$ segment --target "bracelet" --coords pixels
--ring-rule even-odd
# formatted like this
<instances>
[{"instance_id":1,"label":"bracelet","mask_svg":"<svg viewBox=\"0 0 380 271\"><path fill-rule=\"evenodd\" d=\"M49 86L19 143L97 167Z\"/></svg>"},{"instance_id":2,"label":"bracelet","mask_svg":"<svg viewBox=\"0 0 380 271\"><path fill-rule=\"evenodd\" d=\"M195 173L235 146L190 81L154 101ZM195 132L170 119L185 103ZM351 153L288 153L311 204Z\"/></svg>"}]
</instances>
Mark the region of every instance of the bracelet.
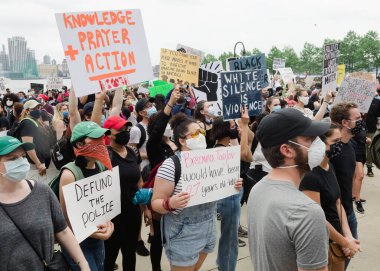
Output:
<instances>
[{"instance_id":1,"label":"bracelet","mask_svg":"<svg viewBox=\"0 0 380 271\"><path fill-rule=\"evenodd\" d=\"M167 106L170 106L168 107L173 108L173 106L168 103L167 102Z\"/></svg>"},{"instance_id":2,"label":"bracelet","mask_svg":"<svg viewBox=\"0 0 380 271\"><path fill-rule=\"evenodd\" d=\"M172 209L170 206L169 200L170 202L170 197L168 198L164 200L163 199L162 205L165 210L169 212L171 212L175 209Z\"/></svg>"},{"instance_id":3,"label":"bracelet","mask_svg":"<svg viewBox=\"0 0 380 271\"><path fill-rule=\"evenodd\" d=\"M322 102L329 104L329 102L325 101Z\"/></svg>"}]
</instances>

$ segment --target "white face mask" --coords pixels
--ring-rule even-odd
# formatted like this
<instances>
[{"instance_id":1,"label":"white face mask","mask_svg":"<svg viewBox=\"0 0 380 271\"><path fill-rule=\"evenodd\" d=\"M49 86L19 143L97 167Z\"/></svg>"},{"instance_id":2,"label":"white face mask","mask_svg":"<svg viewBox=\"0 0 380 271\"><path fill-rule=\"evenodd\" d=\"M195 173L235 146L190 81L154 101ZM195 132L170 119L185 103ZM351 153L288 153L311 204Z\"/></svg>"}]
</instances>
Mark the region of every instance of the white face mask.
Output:
<instances>
[{"instance_id":1,"label":"white face mask","mask_svg":"<svg viewBox=\"0 0 380 271\"><path fill-rule=\"evenodd\" d=\"M13 101L9 100L7 102L6 100L6 104L9 108L10 107L13 105Z\"/></svg>"},{"instance_id":2,"label":"white face mask","mask_svg":"<svg viewBox=\"0 0 380 271\"><path fill-rule=\"evenodd\" d=\"M300 101L305 105L307 105L309 102L309 98L307 95L306 97L300 96L302 97L298 97L299 101Z\"/></svg>"},{"instance_id":3,"label":"white face mask","mask_svg":"<svg viewBox=\"0 0 380 271\"><path fill-rule=\"evenodd\" d=\"M218 115L218 113L215 107L214 106L210 106L208 109L208 115L212 117L217 117Z\"/></svg>"},{"instance_id":4,"label":"white face mask","mask_svg":"<svg viewBox=\"0 0 380 271\"><path fill-rule=\"evenodd\" d=\"M298 143L292 141L288 141L290 142L297 145L308 149L308 163L311 169L312 169L320 165L324 158L326 153L326 146L324 142L318 137L312 142L312 143L309 148Z\"/></svg>"},{"instance_id":5,"label":"white face mask","mask_svg":"<svg viewBox=\"0 0 380 271\"><path fill-rule=\"evenodd\" d=\"M202 134L198 134L200 135L196 138L194 138L186 139L186 146L191 150L199 150L206 149L207 147L206 138Z\"/></svg>"},{"instance_id":6,"label":"white face mask","mask_svg":"<svg viewBox=\"0 0 380 271\"><path fill-rule=\"evenodd\" d=\"M30 165L27 159L22 157L19 158L15 160L4 162L5 171L7 172L3 173L1 174L10 181L15 182L19 182L26 178L28 174L30 169Z\"/></svg>"},{"instance_id":7,"label":"white face mask","mask_svg":"<svg viewBox=\"0 0 380 271\"><path fill-rule=\"evenodd\" d=\"M169 138L173 136L173 132L170 126L171 125L167 125L166 130L165 128L164 136L168 137Z\"/></svg>"}]
</instances>

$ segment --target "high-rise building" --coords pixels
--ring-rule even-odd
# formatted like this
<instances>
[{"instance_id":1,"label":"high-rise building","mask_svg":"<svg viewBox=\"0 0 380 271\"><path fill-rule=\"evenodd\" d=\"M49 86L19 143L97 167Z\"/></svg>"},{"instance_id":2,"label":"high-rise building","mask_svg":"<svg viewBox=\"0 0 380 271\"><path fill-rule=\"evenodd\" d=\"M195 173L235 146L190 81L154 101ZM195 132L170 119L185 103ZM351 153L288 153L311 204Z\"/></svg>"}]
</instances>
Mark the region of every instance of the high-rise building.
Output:
<instances>
[{"instance_id":1,"label":"high-rise building","mask_svg":"<svg viewBox=\"0 0 380 271\"><path fill-rule=\"evenodd\" d=\"M38 77L38 73L37 64L35 57L35 51L33 50L27 49L27 60L26 69L24 73L24 77L29 78L36 78Z\"/></svg>"},{"instance_id":2,"label":"high-rise building","mask_svg":"<svg viewBox=\"0 0 380 271\"><path fill-rule=\"evenodd\" d=\"M70 75L69 69L68 67L67 60L65 59L63 59L62 64L62 71L63 77L69 77Z\"/></svg>"},{"instance_id":3,"label":"high-rise building","mask_svg":"<svg viewBox=\"0 0 380 271\"><path fill-rule=\"evenodd\" d=\"M51 64L50 56L48 55L44 55L43 58L43 64Z\"/></svg>"},{"instance_id":4,"label":"high-rise building","mask_svg":"<svg viewBox=\"0 0 380 271\"><path fill-rule=\"evenodd\" d=\"M5 45L2 45L2 51L0 53L0 71L9 71L10 69L9 61L9 57L5 49Z\"/></svg>"},{"instance_id":5,"label":"high-rise building","mask_svg":"<svg viewBox=\"0 0 380 271\"><path fill-rule=\"evenodd\" d=\"M54 58L51 62L52 65L57 65L57 63L55 59Z\"/></svg>"},{"instance_id":6,"label":"high-rise building","mask_svg":"<svg viewBox=\"0 0 380 271\"><path fill-rule=\"evenodd\" d=\"M27 43L25 39L26 38L14 36L16 37L8 38L8 47L9 51L10 67L11 71L17 73L24 73L24 72L26 68L27 48Z\"/></svg>"}]
</instances>

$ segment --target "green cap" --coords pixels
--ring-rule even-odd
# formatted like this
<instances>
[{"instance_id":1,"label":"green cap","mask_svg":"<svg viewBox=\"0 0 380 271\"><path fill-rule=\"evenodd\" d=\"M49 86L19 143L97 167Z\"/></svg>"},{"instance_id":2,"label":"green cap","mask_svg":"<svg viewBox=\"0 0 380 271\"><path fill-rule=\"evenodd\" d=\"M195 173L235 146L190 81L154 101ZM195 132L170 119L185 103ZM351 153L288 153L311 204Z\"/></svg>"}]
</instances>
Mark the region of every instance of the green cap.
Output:
<instances>
[{"instance_id":1,"label":"green cap","mask_svg":"<svg viewBox=\"0 0 380 271\"><path fill-rule=\"evenodd\" d=\"M110 134L110 130L102 128L97 124L94 122L89 121L85 121L77 124L73 129L71 139L71 143L75 142L82 138L86 137L95 138L99 138L103 136L104 134L108 135Z\"/></svg>"},{"instance_id":2,"label":"green cap","mask_svg":"<svg viewBox=\"0 0 380 271\"><path fill-rule=\"evenodd\" d=\"M28 151L34 149L35 147L35 145L34 144L29 142L23 143L22 143L16 138L9 136L3 136L5 137L0 137L0 156L6 155L12 152L16 149L20 147L21 147L25 150L23 151Z\"/></svg>"}]
</instances>

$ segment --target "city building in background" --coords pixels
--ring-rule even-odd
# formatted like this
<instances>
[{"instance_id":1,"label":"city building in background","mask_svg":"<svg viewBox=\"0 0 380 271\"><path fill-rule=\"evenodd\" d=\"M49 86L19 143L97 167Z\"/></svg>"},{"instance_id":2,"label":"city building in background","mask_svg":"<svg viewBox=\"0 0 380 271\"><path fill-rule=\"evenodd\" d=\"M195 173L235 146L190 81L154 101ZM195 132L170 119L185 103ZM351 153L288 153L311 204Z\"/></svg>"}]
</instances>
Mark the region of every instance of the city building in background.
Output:
<instances>
[{"instance_id":1,"label":"city building in background","mask_svg":"<svg viewBox=\"0 0 380 271\"><path fill-rule=\"evenodd\" d=\"M43 64L51 64L50 57L49 55L44 55L43 58Z\"/></svg>"},{"instance_id":2,"label":"city building in background","mask_svg":"<svg viewBox=\"0 0 380 271\"><path fill-rule=\"evenodd\" d=\"M38 66L38 70L39 78L56 77L58 76L58 67L57 65L47 64L39 64Z\"/></svg>"}]
</instances>

